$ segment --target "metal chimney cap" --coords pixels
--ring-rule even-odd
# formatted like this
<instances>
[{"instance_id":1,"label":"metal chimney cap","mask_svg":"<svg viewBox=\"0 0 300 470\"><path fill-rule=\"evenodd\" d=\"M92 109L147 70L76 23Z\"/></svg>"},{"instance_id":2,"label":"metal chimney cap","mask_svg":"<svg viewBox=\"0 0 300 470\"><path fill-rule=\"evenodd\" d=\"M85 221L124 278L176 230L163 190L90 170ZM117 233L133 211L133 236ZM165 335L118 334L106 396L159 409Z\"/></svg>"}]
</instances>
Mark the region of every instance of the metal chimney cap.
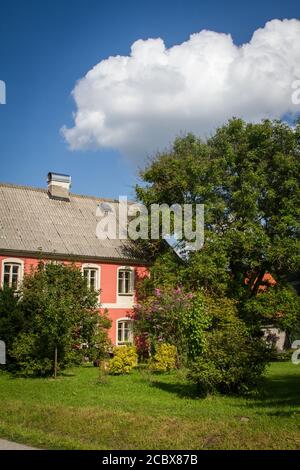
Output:
<instances>
[{"instance_id":1,"label":"metal chimney cap","mask_svg":"<svg viewBox=\"0 0 300 470\"><path fill-rule=\"evenodd\" d=\"M48 175L48 183L53 182L58 182L67 183L71 184L71 176L69 175L58 173L53 172L49 172Z\"/></svg>"}]
</instances>

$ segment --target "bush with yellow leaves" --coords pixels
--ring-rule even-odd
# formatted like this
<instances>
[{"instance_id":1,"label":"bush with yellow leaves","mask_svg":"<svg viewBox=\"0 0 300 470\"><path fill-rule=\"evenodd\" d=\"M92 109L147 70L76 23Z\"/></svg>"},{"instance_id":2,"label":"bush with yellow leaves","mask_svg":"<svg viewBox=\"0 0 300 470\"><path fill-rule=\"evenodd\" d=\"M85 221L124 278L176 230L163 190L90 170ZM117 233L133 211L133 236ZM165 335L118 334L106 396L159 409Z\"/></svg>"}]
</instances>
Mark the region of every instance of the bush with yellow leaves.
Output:
<instances>
[{"instance_id":1,"label":"bush with yellow leaves","mask_svg":"<svg viewBox=\"0 0 300 470\"><path fill-rule=\"evenodd\" d=\"M134 346L126 345L123 346L118 346L114 348L114 356L109 362L109 373L113 375L117 375L126 374L130 372L133 368L137 366L138 355Z\"/></svg>"},{"instance_id":2,"label":"bush with yellow leaves","mask_svg":"<svg viewBox=\"0 0 300 470\"><path fill-rule=\"evenodd\" d=\"M176 368L177 358L177 350L175 346L168 343L162 343L157 346L155 355L150 359L149 363L149 367L151 371L158 372L166 372L172 370Z\"/></svg>"}]
</instances>

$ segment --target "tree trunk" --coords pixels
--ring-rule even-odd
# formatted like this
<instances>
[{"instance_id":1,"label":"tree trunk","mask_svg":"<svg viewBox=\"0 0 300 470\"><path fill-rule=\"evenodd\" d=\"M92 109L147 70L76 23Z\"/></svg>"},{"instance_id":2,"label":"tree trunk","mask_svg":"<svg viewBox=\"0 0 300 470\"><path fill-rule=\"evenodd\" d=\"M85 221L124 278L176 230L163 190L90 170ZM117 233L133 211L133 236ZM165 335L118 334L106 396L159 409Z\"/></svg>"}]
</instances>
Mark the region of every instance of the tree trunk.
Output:
<instances>
[{"instance_id":1,"label":"tree trunk","mask_svg":"<svg viewBox=\"0 0 300 470\"><path fill-rule=\"evenodd\" d=\"M57 347L55 347L54 354L54 377L56 380L57 374Z\"/></svg>"},{"instance_id":2,"label":"tree trunk","mask_svg":"<svg viewBox=\"0 0 300 470\"><path fill-rule=\"evenodd\" d=\"M262 282L266 271L264 270L266 269L261 269L261 270L256 279L253 285L252 289L251 296L255 296L257 293Z\"/></svg>"}]
</instances>

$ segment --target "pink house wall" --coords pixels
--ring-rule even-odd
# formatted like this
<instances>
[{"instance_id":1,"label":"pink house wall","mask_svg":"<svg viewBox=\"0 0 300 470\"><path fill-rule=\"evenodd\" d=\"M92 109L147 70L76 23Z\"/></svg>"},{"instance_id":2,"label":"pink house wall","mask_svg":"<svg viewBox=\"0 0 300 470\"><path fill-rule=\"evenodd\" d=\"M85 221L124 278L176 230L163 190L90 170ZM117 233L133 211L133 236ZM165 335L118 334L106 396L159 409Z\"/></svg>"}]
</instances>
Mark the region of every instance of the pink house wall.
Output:
<instances>
[{"instance_id":1,"label":"pink house wall","mask_svg":"<svg viewBox=\"0 0 300 470\"><path fill-rule=\"evenodd\" d=\"M117 289L117 282L118 268L125 265L123 264L112 264L96 261L91 264L99 266L100 270L100 299L101 303L108 311L109 316L112 321L112 325L109 334L111 340L114 345L116 343L117 320L129 316L133 308L120 306L118 302ZM24 274L30 273L32 269L36 269L39 261L37 258L18 256L12 256L11 254L4 255L0 255L0 279L2 284L3 273L2 275L3 264L3 260L10 259L21 260L24 264ZM132 266L135 273L135 280L142 278L148 275L148 271L146 267L142 266ZM81 261L75 263L80 269L83 264L89 263L89 261ZM69 265L70 261L62 260L60 260ZM109 304L107 308L105 304Z\"/></svg>"},{"instance_id":2,"label":"pink house wall","mask_svg":"<svg viewBox=\"0 0 300 470\"><path fill-rule=\"evenodd\" d=\"M117 300L117 271L118 265L101 264L101 278L100 282L101 288L101 303L115 303Z\"/></svg>"}]
</instances>

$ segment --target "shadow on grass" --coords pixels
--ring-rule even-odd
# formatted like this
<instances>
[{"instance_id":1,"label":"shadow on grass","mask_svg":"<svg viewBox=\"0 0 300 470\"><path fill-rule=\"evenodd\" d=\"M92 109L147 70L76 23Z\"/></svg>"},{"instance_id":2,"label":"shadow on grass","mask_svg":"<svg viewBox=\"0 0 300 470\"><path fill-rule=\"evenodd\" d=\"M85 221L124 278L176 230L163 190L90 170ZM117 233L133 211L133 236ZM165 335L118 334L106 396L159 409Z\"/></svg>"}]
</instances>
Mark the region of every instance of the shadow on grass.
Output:
<instances>
[{"instance_id":1,"label":"shadow on grass","mask_svg":"<svg viewBox=\"0 0 300 470\"><path fill-rule=\"evenodd\" d=\"M74 377L77 375L73 372L67 371L63 372L61 372L58 374L58 378L61 377Z\"/></svg>"},{"instance_id":2,"label":"shadow on grass","mask_svg":"<svg viewBox=\"0 0 300 470\"><path fill-rule=\"evenodd\" d=\"M289 375L280 374L265 378L262 383L259 391L255 393L251 393L244 396L231 395L232 398L238 398L237 407L249 407L257 409L257 413L268 414L266 415L281 417L299 416L300 420L300 377L298 372L294 374L287 374ZM175 394L181 398L199 399L203 398L199 393L196 386L187 382L181 381L176 379L172 382L165 381L157 379L151 380L151 386L169 393ZM239 398L245 398L244 402Z\"/></svg>"},{"instance_id":3,"label":"shadow on grass","mask_svg":"<svg viewBox=\"0 0 300 470\"><path fill-rule=\"evenodd\" d=\"M265 377L263 385L263 390L255 397L251 398L245 406L251 406L258 409L261 412L270 416L287 417L299 415L300 419L300 376L296 372L295 374L285 375L275 375L272 377Z\"/></svg>"},{"instance_id":4,"label":"shadow on grass","mask_svg":"<svg viewBox=\"0 0 300 470\"><path fill-rule=\"evenodd\" d=\"M58 381L63 378L75 377L76 375L75 373L68 371L62 371L58 373L56 378L55 379L53 375L32 375L23 373L20 371L6 371L5 374L8 379L12 380L21 379L25 379L38 381L49 380L54 381Z\"/></svg>"},{"instance_id":5,"label":"shadow on grass","mask_svg":"<svg viewBox=\"0 0 300 470\"><path fill-rule=\"evenodd\" d=\"M178 397L183 398L188 398L192 399L201 398L198 393L196 385L191 384L187 382L188 383L176 382L177 383L171 382L166 382L158 380L157 381L156 379L151 381L151 386L159 389L166 392L176 394Z\"/></svg>"}]
</instances>

